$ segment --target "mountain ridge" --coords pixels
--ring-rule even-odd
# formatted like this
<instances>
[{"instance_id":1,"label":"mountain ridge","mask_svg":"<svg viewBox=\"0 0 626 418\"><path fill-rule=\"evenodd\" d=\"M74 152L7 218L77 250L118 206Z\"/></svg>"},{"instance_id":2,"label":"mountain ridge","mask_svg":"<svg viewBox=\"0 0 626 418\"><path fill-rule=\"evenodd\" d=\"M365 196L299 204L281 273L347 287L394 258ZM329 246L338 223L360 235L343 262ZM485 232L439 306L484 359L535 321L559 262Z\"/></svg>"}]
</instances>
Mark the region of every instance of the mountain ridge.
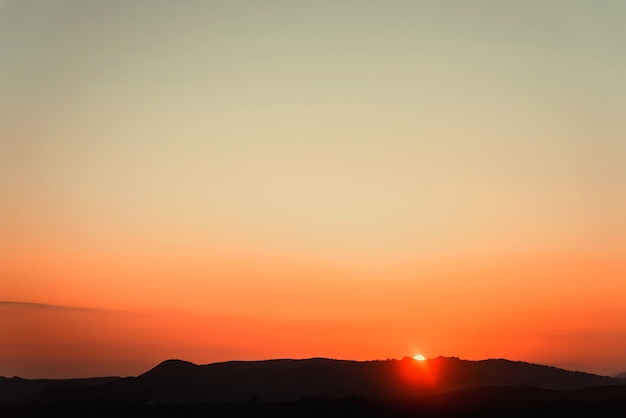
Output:
<instances>
[{"instance_id":1,"label":"mountain ridge","mask_svg":"<svg viewBox=\"0 0 626 418\"><path fill-rule=\"evenodd\" d=\"M618 373L613 376L615 378L623 380L626 380L626 372L620 372L622 373Z\"/></svg>"},{"instance_id":2,"label":"mountain ridge","mask_svg":"<svg viewBox=\"0 0 626 418\"><path fill-rule=\"evenodd\" d=\"M615 378L565 370L555 367L504 359L464 360L454 357L440 357L419 361L410 358L362 361L317 358L306 359L281 359L198 364L178 359L165 360L138 376L65 380L0 378L0 417L45 416L137 416L227 416L231 418L257 416L288 417L294 416L355 417L386 418L414 416L436 417L517 416L626 416L626 382Z\"/></svg>"},{"instance_id":3,"label":"mountain ridge","mask_svg":"<svg viewBox=\"0 0 626 418\"><path fill-rule=\"evenodd\" d=\"M362 361L317 358L304 359L281 359L250 361L230 361L200 365L180 359L165 360L146 372L135 377L120 378L72 387L62 384L51 384L35 393L20 397L21 401L48 404L74 402L125 402L190 404L197 403L239 403L254 400L265 402L293 402L309 397L336 399L354 396L373 399L425 396L482 387L528 387L564 391L571 391L591 387L624 384L619 379L582 372L565 370L554 367L504 359L492 359L473 361L450 357L439 357L419 362L411 358Z\"/></svg>"}]
</instances>

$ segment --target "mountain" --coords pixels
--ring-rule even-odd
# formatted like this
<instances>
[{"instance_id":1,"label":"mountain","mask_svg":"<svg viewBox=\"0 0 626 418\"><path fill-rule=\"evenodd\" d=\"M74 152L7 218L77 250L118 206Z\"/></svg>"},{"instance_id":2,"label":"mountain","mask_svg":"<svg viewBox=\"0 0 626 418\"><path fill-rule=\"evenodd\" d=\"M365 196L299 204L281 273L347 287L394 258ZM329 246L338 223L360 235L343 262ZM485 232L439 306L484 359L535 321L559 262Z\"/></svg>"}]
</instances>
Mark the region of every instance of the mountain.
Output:
<instances>
[{"instance_id":1,"label":"mountain","mask_svg":"<svg viewBox=\"0 0 626 418\"><path fill-rule=\"evenodd\" d=\"M626 372L621 372L623 373L619 373L613 376L615 377L615 378L623 380L626 380Z\"/></svg>"},{"instance_id":2,"label":"mountain","mask_svg":"<svg viewBox=\"0 0 626 418\"><path fill-rule=\"evenodd\" d=\"M113 381L119 379L119 377L106 377L75 379L24 379L17 377L10 378L0 377L0 405L13 404L27 402L43 391L53 388L68 389L94 386Z\"/></svg>"},{"instance_id":3,"label":"mountain","mask_svg":"<svg viewBox=\"0 0 626 418\"><path fill-rule=\"evenodd\" d=\"M570 391L595 386L617 385L624 382L617 379L580 372L567 371L553 367L499 359L470 361L447 357L439 357L425 361L416 361L410 358L400 360L368 361L363 362L317 358L301 360L236 361L199 365L179 360L167 360L138 377L115 379L100 384L78 387L55 385L45 388L30 398L39 405L63 402L139 402L147 404L175 404L241 402L257 401L266 402L293 402L309 397L337 399L353 396L381 399L395 399L404 397L432 395L461 390L484 387L531 387L545 389Z\"/></svg>"},{"instance_id":4,"label":"mountain","mask_svg":"<svg viewBox=\"0 0 626 418\"><path fill-rule=\"evenodd\" d=\"M499 359L469 361L446 357L423 361L410 359L360 362L319 358L296 360L237 361L200 365L180 360L167 360L141 375L127 378L117 377L63 380L0 378L0 414L3 418L32 416L95 417L141 417L160 416L194 417L205 416L243 417L260 416L285 417L406 417L410 416L431 417L567 416L626 417L626 385L623 380L540 365Z\"/></svg>"}]
</instances>

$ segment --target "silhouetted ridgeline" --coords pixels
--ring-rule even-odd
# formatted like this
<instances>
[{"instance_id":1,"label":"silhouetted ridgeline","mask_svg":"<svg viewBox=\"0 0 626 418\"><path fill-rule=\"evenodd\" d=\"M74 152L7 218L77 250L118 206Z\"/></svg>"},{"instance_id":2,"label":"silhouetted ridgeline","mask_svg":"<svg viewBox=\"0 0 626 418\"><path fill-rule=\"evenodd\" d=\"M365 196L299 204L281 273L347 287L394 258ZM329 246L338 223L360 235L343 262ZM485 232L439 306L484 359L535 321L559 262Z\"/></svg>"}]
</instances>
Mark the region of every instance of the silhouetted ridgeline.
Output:
<instances>
[{"instance_id":1,"label":"silhouetted ridgeline","mask_svg":"<svg viewBox=\"0 0 626 418\"><path fill-rule=\"evenodd\" d=\"M167 411L177 414L221 415L244 416L252 411L279 416L289 416L318 411L320 416L367 413L371 416L397 416L419 409L423 416L453 416L470 411L501 413L555 408L555 412L579 413L583 411L626 413L626 387L621 380L585 373L567 371L553 367L503 360L469 361L440 357L422 362L411 359L362 362L322 359L233 362L198 365L179 360L167 360L139 377L123 378L78 379L64 381L11 379L0 379L1 400L7 413L53 411L61 415L101 412L105 415L118 415L122 409L128 415Z\"/></svg>"},{"instance_id":2,"label":"silhouetted ridgeline","mask_svg":"<svg viewBox=\"0 0 626 418\"><path fill-rule=\"evenodd\" d=\"M104 377L77 379L24 379L17 377L10 378L0 377L0 405L14 404L31 403L35 397L43 391L52 388L68 389L94 386L121 379L118 377Z\"/></svg>"}]
</instances>

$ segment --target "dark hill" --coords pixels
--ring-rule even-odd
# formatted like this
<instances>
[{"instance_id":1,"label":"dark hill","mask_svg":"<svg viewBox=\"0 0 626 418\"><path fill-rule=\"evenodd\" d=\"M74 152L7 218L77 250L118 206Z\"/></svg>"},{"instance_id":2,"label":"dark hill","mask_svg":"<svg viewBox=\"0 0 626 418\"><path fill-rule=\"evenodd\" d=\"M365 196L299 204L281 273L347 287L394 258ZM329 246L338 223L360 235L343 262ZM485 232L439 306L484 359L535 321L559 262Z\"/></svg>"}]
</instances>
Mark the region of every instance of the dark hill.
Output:
<instances>
[{"instance_id":1,"label":"dark hill","mask_svg":"<svg viewBox=\"0 0 626 418\"><path fill-rule=\"evenodd\" d=\"M246 402L252 401L271 402L296 401L308 397L336 399L354 396L372 399L394 399L434 394L480 387L530 387L555 390L574 390L588 387L621 384L620 380L586 373L566 371L558 368L501 359L496 360L470 361L440 357L422 362L411 359L362 362L324 359L251 361L247 362L232 362L198 365L178 360L167 360L139 377L120 379L95 386L73 389L56 387L43 390L34 398L37 403L74 402L139 402L147 404L168 404Z\"/></svg>"},{"instance_id":2,"label":"dark hill","mask_svg":"<svg viewBox=\"0 0 626 418\"><path fill-rule=\"evenodd\" d=\"M45 390L52 389L59 389L64 392L69 389L81 388L99 385L120 379L117 377L106 377L75 379L24 379L17 377L10 378L0 377L0 405L13 404L17 404L30 401L34 397Z\"/></svg>"},{"instance_id":3,"label":"dark hill","mask_svg":"<svg viewBox=\"0 0 626 418\"><path fill-rule=\"evenodd\" d=\"M159 379L176 378L185 374L192 373L198 366L193 363L176 359L170 359L163 362L138 377L148 379Z\"/></svg>"},{"instance_id":4,"label":"dark hill","mask_svg":"<svg viewBox=\"0 0 626 418\"><path fill-rule=\"evenodd\" d=\"M577 371L568 371L554 367L501 359L494 359L478 361L467 361L456 358L446 358L440 357L430 361L437 377L439 385L446 390L483 386L528 386L551 389L570 390L586 387L614 384L618 383L615 379Z\"/></svg>"}]
</instances>

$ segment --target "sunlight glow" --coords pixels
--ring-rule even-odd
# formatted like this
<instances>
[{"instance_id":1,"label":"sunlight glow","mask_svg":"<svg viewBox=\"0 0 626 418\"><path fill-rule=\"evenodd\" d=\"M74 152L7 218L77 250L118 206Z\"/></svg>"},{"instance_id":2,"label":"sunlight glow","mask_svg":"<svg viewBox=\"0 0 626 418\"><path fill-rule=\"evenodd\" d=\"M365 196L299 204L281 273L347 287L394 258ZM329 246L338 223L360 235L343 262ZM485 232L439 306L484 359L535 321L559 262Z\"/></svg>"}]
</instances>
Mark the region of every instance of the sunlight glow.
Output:
<instances>
[{"instance_id":1,"label":"sunlight glow","mask_svg":"<svg viewBox=\"0 0 626 418\"><path fill-rule=\"evenodd\" d=\"M419 361L424 361L426 360L425 356L424 356L420 354L415 354L417 355L413 356L413 359Z\"/></svg>"}]
</instances>

